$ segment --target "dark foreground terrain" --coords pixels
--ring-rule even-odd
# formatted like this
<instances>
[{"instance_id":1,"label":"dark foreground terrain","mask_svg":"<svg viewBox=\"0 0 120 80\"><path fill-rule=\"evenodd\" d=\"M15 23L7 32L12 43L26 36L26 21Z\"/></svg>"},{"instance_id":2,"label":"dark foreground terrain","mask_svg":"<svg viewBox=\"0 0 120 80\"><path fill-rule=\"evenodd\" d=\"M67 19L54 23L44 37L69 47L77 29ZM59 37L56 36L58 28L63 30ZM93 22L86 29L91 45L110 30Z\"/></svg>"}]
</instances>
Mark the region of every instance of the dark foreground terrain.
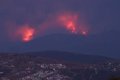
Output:
<instances>
[{"instance_id":1,"label":"dark foreground terrain","mask_svg":"<svg viewBox=\"0 0 120 80\"><path fill-rule=\"evenodd\" d=\"M44 54L39 55L35 53L25 54L0 54L0 80L112 80L109 78L116 77L120 77L120 65L119 60L117 61L109 58L101 57L97 57L101 59L96 59L96 57L96 56L79 55L75 56L74 54L73 58L70 59L68 54L63 56L62 57L59 53L63 54L62 53L64 52L50 52L51 54L48 54L49 52L43 52ZM52 53L58 53L59 58L58 59L57 55L51 56L53 55ZM83 58L82 57L87 59L80 59L78 58ZM71 57L71 52L70 55ZM81 61L84 60L86 61ZM75 58L76 56L76 60ZM94 61L95 60L97 61Z\"/></svg>"}]
</instances>

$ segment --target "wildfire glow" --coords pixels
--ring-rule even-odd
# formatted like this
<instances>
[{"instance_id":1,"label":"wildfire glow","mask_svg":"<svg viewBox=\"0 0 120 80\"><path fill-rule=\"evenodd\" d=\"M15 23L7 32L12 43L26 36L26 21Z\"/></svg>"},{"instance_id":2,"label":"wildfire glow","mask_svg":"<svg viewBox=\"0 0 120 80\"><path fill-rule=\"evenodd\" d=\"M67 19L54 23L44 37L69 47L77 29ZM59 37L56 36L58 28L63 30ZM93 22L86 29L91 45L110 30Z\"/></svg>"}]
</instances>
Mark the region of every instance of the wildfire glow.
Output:
<instances>
[{"instance_id":1,"label":"wildfire glow","mask_svg":"<svg viewBox=\"0 0 120 80\"><path fill-rule=\"evenodd\" d=\"M18 31L18 35L20 35L22 40L22 41L27 42L28 42L33 39L35 33L35 29L30 27L27 25L24 26L19 28Z\"/></svg>"},{"instance_id":2,"label":"wildfire glow","mask_svg":"<svg viewBox=\"0 0 120 80\"><path fill-rule=\"evenodd\" d=\"M75 24L71 21L67 23L66 26L68 30L69 30L73 33L77 32L76 31Z\"/></svg>"},{"instance_id":3,"label":"wildfire glow","mask_svg":"<svg viewBox=\"0 0 120 80\"><path fill-rule=\"evenodd\" d=\"M65 13L63 14L62 14L58 16L58 20L61 26L62 25L64 28L65 26L65 30L66 29L72 33L84 35L87 35L88 33L88 29L84 24L80 24L79 19L79 18L78 14L74 13Z\"/></svg>"},{"instance_id":4,"label":"wildfire glow","mask_svg":"<svg viewBox=\"0 0 120 80\"><path fill-rule=\"evenodd\" d=\"M28 24L25 24L21 26L15 25L14 24L11 28L11 31L9 28L10 33L10 37L13 36L11 37L15 39L13 40L22 40L24 42L28 42L32 40L34 38L38 36L42 36L45 35L46 31L50 29L53 29L54 31L54 28L58 27L59 30L59 28L62 29L60 28L64 29L73 34L78 34L83 35L85 36L89 34L89 29L85 24L83 19L80 19L79 14L71 12L61 12L63 13L59 13L55 15L52 17L50 17L37 26L32 27Z\"/></svg>"},{"instance_id":5,"label":"wildfire glow","mask_svg":"<svg viewBox=\"0 0 120 80\"><path fill-rule=\"evenodd\" d=\"M77 19L78 17L75 13L74 15L70 14L67 14L59 16L59 22L68 30L73 33L77 33Z\"/></svg>"}]
</instances>

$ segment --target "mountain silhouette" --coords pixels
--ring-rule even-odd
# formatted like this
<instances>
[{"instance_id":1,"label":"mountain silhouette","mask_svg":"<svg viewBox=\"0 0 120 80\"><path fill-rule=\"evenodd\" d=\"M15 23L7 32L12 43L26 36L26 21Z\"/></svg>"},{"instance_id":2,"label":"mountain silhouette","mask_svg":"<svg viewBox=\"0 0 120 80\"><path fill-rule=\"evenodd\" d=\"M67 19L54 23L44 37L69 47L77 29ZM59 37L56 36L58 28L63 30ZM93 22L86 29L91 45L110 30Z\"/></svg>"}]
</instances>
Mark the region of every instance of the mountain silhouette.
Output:
<instances>
[{"instance_id":1,"label":"mountain silhouette","mask_svg":"<svg viewBox=\"0 0 120 80\"><path fill-rule=\"evenodd\" d=\"M84 36L80 35L72 34L54 34L41 37L39 37L35 39L28 43L9 43L11 44L7 43L10 46L6 46L8 47L3 50L10 52L8 51L21 52L33 52L46 51L50 50L61 51L65 51L69 52L86 54L99 55L111 57L118 58L120 57L120 48L119 50L120 46L120 38L119 36L120 32L116 31L111 31L107 32L100 34Z\"/></svg>"},{"instance_id":2,"label":"mountain silhouette","mask_svg":"<svg viewBox=\"0 0 120 80\"><path fill-rule=\"evenodd\" d=\"M112 61L113 62L118 62L118 60L116 59L114 59L102 56L94 55L90 55L80 54L68 52L62 51L43 51L39 52L35 52L23 53L26 54L36 56L40 57L38 56L45 58L53 60L52 59L54 60L66 62L73 63L81 63L94 64L98 64L110 62Z\"/></svg>"}]
</instances>

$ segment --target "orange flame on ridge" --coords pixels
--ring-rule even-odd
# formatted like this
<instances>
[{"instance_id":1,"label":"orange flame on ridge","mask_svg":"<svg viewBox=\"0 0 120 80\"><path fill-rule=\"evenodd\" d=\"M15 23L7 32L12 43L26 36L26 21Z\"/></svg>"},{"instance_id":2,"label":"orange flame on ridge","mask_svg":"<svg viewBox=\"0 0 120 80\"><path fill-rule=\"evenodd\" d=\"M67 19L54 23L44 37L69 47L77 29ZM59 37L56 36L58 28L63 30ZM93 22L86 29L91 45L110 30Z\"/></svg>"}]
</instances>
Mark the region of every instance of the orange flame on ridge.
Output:
<instances>
[{"instance_id":1,"label":"orange flame on ridge","mask_svg":"<svg viewBox=\"0 0 120 80\"><path fill-rule=\"evenodd\" d=\"M26 25L21 27L20 27L17 32L18 35L20 35L20 39L21 38L23 42L28 42L33 39L33 38L35 34L35 29L29 26L30 25Z\"/></svg>"},{"instance_id":2,"label":"orange flame on ridge","mask_svg":"<svg viewBox=\"0 0 120 80\"><path fill-rule=\"evenodd\" d=\"M46 31L50 28L55 29L53 28L58 27L66 30L70 32L70 33L83 35L86 36L89 34L89 28L85 25L84 20L79 19L79 17L80 19L79 14L72 12L60 12L62 13L57 13L57 14L51 17L49 17L42 23L35 27L36 26L32 27L28 24L25 24L21 26L16 25L12 25L12 29L11 27L12 30L8 29L10 30L10 37L13 36L11 37L18 40L22 40L24 42L28 42L32 40L34 38L38 36L44 36Z\"/></svg>"},{"instance_id":3,"label":"orange flame on ridge","mask_svg":"<svg viewBox=\"0 0 120 80\"><path fill-rule=\"evenodd\" d=\"M59 21L60 25L63 25L66 29L72 33L76 34L80 34L86 36L88 33L88 28L85 28L87 27L83 25L85 24L80 24L79 19L79 15L75 13L64 13L66 14L62 14L58 16L58 23Z\"/></svg>"},{"instance_id":4,"label":"orange flame on ridge","mask_svg":"<svg viewBox=\"0 0 120 80\"><path fill-rule=\"evenodd\" d=\"M58 21L59 19L60 24L62 24L65 28L66 26L66 29L73 33L77 33L77 23L78 15L74 14L63 14L65 15L60 15Z\"/></svg>"}]
</instances>

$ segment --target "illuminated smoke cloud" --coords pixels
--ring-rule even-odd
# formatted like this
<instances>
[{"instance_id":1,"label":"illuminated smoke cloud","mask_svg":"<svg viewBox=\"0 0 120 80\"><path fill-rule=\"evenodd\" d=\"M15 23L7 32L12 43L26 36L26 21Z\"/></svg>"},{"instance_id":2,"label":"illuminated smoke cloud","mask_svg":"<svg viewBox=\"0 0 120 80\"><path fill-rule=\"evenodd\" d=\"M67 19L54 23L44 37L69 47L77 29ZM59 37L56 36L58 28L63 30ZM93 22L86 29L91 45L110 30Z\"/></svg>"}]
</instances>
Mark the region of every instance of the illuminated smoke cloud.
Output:
<instances>
[{"instance_id":1,"label":"illuminated smoke cloud","mask_svg":"<svg viewBox=\"0 0 120 80\"><path fill-rule=\"evenodd\" d=\"M114 5L115 0L72 0L0 0L0 28L1 26L0 32L0 36L4 36L2 40L8 39L9 37L13 39L13 40L22 40L21 35L17 35L16 37L16 31L22 27L27 24L29 27L35 29L35 30L31 31L36 34L30 39L32 40L35 38L46 34L46 32L49 33L49 29L53 29L53 33L55 31L54 28L61 28L66 30L62 32L68 33L86 35L96 33L94 34L99 33L105 31L109 29L115 29L118 27L119 23L116 19L119 19L117 14L119 14L117 5ZM9 25L5 26L3 26L7 24L7 21L12 21L14 22ZM108 4L108 6L105 5ZM112 7L111 9L111 5L112 5ZM113 6L117 6L115 7L113 7ZM113 12L114 10L114 14Z\"/></svg>"},{"instance_id":2,"label":"illuminated smoke cloud","mask_svg":"<svg viewBox=\"0 0 120 80\"><path fill-rule=\"evenodd\" d=\"M85 36L88 35L89 31L88 27L84 24L85 23L80 22L80 14L76 13L78 12L73 12L67 11L69 12L65 11L67 12L59 12L55 14L55 13L50 15L50 18L48 15L47 19L46 17L44 21L40 23L36 26L26 22L24 23L25 24L19 25L15 23L15 25L6 25L10 28L11 26L11 30L9 29L8 29L13 39L13 36L15 40L19 40L24 42L28 42L32 40L37 37L42 36L44 36L48 30L48 33L50 29L58 28L59 30L60 28L64 29L70 33L74 34L85 35ZM55 31L54 29L53 31Z\"/></svg>"},{"instance_id":3,"label":"illuminated smoke cloud","mask_svg":"<svg viewBox=\"0 0 120 80\"><path fill-rule=\"evenodd\" d=\"M70 32L69 33L75 34L86 35L88 34L88 30L87 26L86 26L83 24L78 21L80 21L79 18L80 18L78 14L73 12L59 12L61 13L56 13L55 15L48 18L42 23L37 26L32 26L29 24L25 24L18 26L19 25L14 25L14 29L12 28L14 30L10 30L13 32L12 35L13 36L14 34L14 37L17 41L18 39L24 42L28 42L32 40L38 36L38 37L40 36L44 36L47 30L51 29L50 28L54 29L55 28L59 28L57 29L62 28L66 30Z\"/></svg>"},{"instance_id":4,"label":"illuminated smoke cloud","mask_svg":"<svg viewBox=\"0 0 120 80\"><path fill-rule=\"evenodd\" d=\"M77 29L77 24L78 16L75 14L71 14L67 13L69 14L65 14L58 16L58 20L60 23L61 24L67 29L73 33L77 33L76 27Z\"/></svg>"},{"instance_id":5,"label":"illuminated smoke cloud","mask_svg":"<svg viewBox=\"0 0 120 80\"><path fill-rule=\"evenodd\" d=\"M31 27L30 25L27 24L20 25L19 26L15 24L15 25L9 25L9 27L10 27L8 30L8 34L9 34L9 36L12 41L22 41L22 42L28 42L34 39L36 35L36 29L34 27ZM10 29L10 28L12 28Z\"/></svg>"},{"instance_id":6,"label":"illuminated smoke cloud","mask_svg":"<svg viewBox=\"0 0 120 80\"><path fill-rule=\"evenodd\" d=\"M59 12L53 15L54 16L49 15L51 16L45 20L42 24L40 24L38 28L39 28L37 32L40 34L38 35L45 35L45 33L48 29L53 28L61 28L66 30L70 32L68 33L78 34L83 35L87 35L89 32L89 30L85 23L80 22L80 15L74 12L71 12L67 11L69 12L65 11L67 12L62 11L64 12Z\"/></svg>"},{"instance_id":7,"label":"illuminated smoke cloud","mask_svg":"<svg viewBox=\"0 0 120 80\"><path fill-rule=\"evenodd\" d=\"M62 24L64 28L65 26L65 30L66 29L70 32L76 34L87 35L88 34L88 30L87 26L84 25L86 24L81 23L80 20L80 15L76 13L72 12L65 12L67 13L63 13L58 16L58 20L61 26Z\"/></svg>"},{"instance_id":8,"label":"illuminated smoke cloud","mask_svg":"<svg viewBox=\"0 0 120 80\"><path fill-rule=\"evenodd\" d=\"M14 0L7 0L3 3L7 6L5 6L6 13L5 17L5 21L11 21L15 22L11 25L7 25L8 33L12 39L17 41L17 40L25 42L28 42L32 40L37 37L46 35L46 33L50 33L49 32L52 28L54 33L55 29L54 31L55 28L61 29L60 28L64 29L67 33L78 34L86 35L89 34L89 30L86 25L81 22L82 21L84 22L83 18L81 18L80 10L76 11L73 9L71 9L70 4L69 6L68 1L62 0L57 0L59 1L53 0L49 1L49 0ZM74 1L73 2L70 1L72 4ZM59 33L63 33L62 31ZM77 3L76 1L75 3ZM3 6L4 8L4 5Z\"/></svg>"},{"instance_id":9,"label":"illuminated smoke cloud","mask_svg":"<svg viewBox=\"0 0 120 80\"><path fill-rule=\"evenodd\" d=\"M31 27L28 25L23 25L22 27L18 28L16 34L17 32L18 37L19 35L20 37L23 42L28 42L32 40L34 38L35 34L35 29Z\"/></svg>"}]
</instances>

